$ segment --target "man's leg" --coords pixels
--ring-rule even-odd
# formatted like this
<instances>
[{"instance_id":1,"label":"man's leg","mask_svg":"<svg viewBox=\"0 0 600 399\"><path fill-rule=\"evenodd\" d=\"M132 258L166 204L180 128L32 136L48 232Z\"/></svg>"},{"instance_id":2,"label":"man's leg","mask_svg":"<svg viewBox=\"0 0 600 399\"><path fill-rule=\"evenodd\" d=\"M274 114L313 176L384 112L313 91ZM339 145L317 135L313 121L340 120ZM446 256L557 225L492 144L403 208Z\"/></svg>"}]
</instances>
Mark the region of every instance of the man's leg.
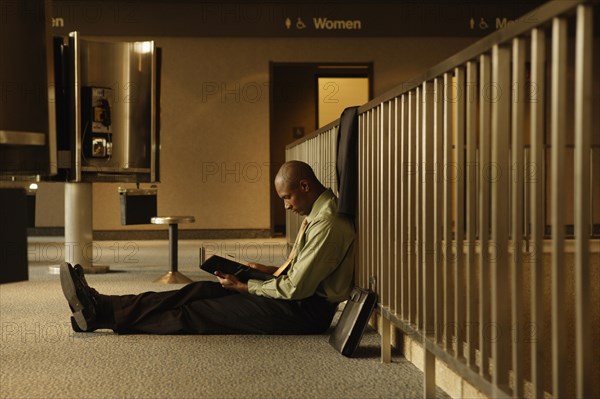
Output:
<instances>
[{"instance_id":1,"label":"man's leg","mask_svg":"<svg viewBox=\"0 0 600 399\"><path fill-rule=\"evenodd\" d=\"M299 301L279 300L248 294L236 294L218 298L206 299L192 302L181 308L191 333L200 334L316 334L324 332L329 326L336 310L336 305L329 303L324 299L315 296Z\"/></svg>"},{"instance_id":2,"label":"man's leg","mask_svg":"<svg viewBox=\"0 0 600 399\"><path fill-rule=\"evenodd\" d=\"M180 289L162 292L147 292L135 295L119 295L107 297L114 314L114 331L121 333L177 334L191 333L187 325L183 310L187 304L197 301L233 295L234 293L223 288L219 283L211 281L201 281L188 284Z\"/></svg>"},{"instance_id":3,"label":"man's leg","mask_svg":"<svg viewBox=\"0 0 600 399\"><path fill-rule=\"evenodd\" d=\"M136 295L109 296L100 294L88 286L84 277L68 264L61 266L61 282L65 296L75 316L81 313L83 321L77 321L78 331L92 331L96 329L108 328L120 333L178 334L223 334L238 333L261 334L309 334L324 332L331 322L336 306L317 296L298 301L277 300L248 294L240 294L225 289L217 282L198 282L189 284L178 290L162 292L148 292Z\"/></svg>"},{"instance_id":4,"label":"man's leg","mask_svg":"<svg viewBox=\"0 0 600 399\"><path fill-rule=\"evenodd\" d=\"M176 334L308 334L321 333L327 329L335 312L336 304L329 304L326 300L314 297L299 301L278 300L247 294L241 294L226 290L215 282L200 282L190 284L177 291L110 297L114 308L115 322L114 330L119 333Z\"/></svg>"}]
</instances>

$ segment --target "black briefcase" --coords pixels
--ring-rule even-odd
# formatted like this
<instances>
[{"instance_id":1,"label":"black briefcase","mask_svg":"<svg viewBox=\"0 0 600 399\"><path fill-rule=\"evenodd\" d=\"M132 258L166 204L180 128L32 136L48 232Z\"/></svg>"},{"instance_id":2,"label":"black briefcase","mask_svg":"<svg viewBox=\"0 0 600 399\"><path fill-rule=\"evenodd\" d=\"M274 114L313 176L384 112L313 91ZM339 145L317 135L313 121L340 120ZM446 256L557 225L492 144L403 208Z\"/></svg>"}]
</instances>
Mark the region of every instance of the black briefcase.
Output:
<instances>
[{"instance_id":1,"label":"black briefcase","mask_svg":"<svg viewBox=\"0 0 600 399\"><path fill-rule=\"evenodd\" d=\"M355 287L352 292L330 337L329 342L332 346L343 355L348 357L352 357L358 347L365 328L374 309L377 301L377 296L374 292Z\"/></svg>"}]
</instances>

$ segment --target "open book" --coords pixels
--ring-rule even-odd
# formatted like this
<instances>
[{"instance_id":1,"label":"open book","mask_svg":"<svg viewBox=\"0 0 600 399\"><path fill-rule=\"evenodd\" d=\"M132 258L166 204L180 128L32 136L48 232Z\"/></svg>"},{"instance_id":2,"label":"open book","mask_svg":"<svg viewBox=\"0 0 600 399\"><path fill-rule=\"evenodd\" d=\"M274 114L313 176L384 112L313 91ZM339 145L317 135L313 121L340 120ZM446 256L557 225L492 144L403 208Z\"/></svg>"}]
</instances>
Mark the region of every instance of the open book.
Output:
<instances>
[{"instance_id":1,"label":"open book","mask_svg":"<svg viewBox=\"0 0 600 399\"><path fill-rule=\"evenodd\" d=\"M262 280L267 280L275 278L272 274L262 272L232 259L222 257L217 255L213 255L200 265L201 269L214 275L215 270L227 274L235 275L240 281L245 282L251 279Z\"/></svg>"}]
</instances>

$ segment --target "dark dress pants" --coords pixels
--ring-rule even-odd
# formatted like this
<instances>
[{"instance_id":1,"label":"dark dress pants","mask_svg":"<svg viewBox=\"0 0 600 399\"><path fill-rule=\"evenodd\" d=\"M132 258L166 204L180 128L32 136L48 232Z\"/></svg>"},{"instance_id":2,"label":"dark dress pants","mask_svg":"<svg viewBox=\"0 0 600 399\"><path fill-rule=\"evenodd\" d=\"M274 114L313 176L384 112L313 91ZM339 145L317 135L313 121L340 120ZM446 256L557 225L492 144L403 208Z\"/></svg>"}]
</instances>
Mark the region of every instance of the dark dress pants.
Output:
<instances>
[{"instance_id":1,"label":"dark dress pants","mask_svg":"<svg viewBox=\"0 0 600 399\"><path fill-rule=\"evenodd\" d=\"M189 283L179 290L162 292L148 292L137 295L109 296L114 312L114 332L121 333L171 334L322 334L329 326L335 313L336 305L317 295L298 301L272 299L249 294L241 294L224 289L218 282L208 281Z\"/></svg>"}]
</instances>

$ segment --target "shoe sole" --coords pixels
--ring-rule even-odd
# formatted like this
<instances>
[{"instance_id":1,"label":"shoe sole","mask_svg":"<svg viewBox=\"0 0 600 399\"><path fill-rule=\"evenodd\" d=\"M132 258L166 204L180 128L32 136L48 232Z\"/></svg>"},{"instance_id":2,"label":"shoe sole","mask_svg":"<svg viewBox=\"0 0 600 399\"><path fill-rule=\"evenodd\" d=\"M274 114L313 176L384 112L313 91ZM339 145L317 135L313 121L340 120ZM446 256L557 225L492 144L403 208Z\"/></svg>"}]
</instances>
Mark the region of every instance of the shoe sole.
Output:
<instances>
[{"instance_id":1,"label":"shoe sole","mask_svg":"<svg viewBox=\"0 0 600 399\"><path fill-rule=\"evenodd\" d=\"M75 319L72 315L70 318L70 320L71 326L74 332L86 332L80 328Z\"/></svg>"},{"instance_id":2,"label":"shoe sole","mask_svg":"<svg viewBox=\"0 0 600 399\"><path fill-rule=\"evenodd\" d=\"M77 325L82 331L87 331L88 325L84 312L85 308L78 297L72 274L70 268L72 267L66 262L60 265L60 280L63 293L72 311L72 317Z\"/></svg>"}]
</instances>

